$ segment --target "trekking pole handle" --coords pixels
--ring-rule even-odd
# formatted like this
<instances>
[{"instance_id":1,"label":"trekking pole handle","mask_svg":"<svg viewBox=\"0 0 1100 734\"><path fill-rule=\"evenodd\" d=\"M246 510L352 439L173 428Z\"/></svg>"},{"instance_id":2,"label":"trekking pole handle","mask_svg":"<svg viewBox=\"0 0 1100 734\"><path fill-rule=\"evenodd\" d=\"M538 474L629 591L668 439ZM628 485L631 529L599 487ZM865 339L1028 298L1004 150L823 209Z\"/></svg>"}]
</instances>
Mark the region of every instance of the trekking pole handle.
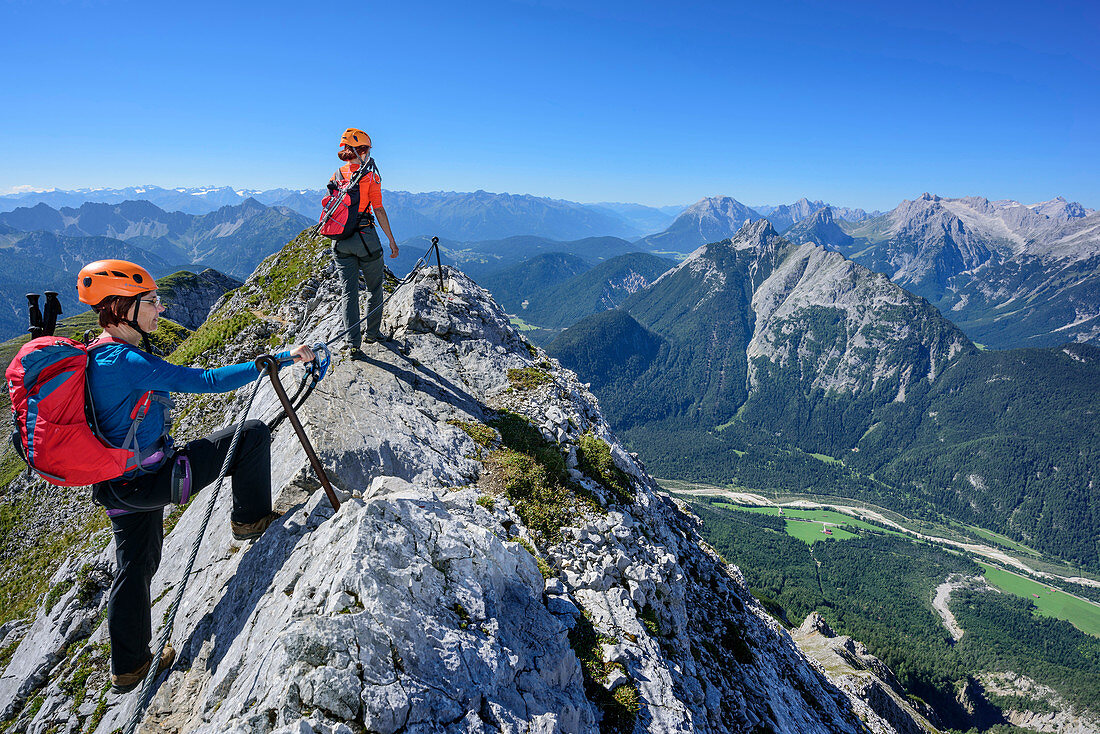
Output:
<instances>
[{"instance_id":1,"label":"trekking pole handle","mask_svg":"<svg viewBox=\"0 0 1100 734\"><path fill-rule=\"evenodd\" d=\"M267 373L287 417L295 431L312 467L324 489L327 496L334 510L339 510L341 505L317 456L295 412L278 376L279 360L270 355L263 355L256 359L255 364L261 373Z\"/></svg>"}]
</instances>

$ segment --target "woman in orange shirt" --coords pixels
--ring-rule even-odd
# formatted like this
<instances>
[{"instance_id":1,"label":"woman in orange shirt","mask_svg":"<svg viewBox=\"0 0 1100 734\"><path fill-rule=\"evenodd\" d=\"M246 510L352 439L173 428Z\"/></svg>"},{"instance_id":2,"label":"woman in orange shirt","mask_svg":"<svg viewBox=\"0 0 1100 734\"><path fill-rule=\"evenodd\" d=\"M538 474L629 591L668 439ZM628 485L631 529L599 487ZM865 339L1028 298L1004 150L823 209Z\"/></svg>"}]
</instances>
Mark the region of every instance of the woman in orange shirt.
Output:
<instances>
[{"instance_id":1,"label":"woman in orange shirt","mask_svg":"<svg viewBox=\"0 0 1100 734\"><path fill-rule=\"evenodd\" d=\"M386 212L382 204L380 176L370 156L371 140L364 131L349 127L341 137L338 157L346 162L334 175L329 185L331 190L342 180L349 180L361 167L366 166L368 170L359 180L359 222L356 236L333 242L333 251L343 287L342 299L344 327L347 332L347 351L352 359L362 359L359 302L359 273L362 272L369 293L366 341L370 342L385 341L381 330L383 291L382 285L384 272L381 243L376 230L375 219L389 239L390 257L397 258L399 250L391 230Z\"/></svg>"}]
</instances>

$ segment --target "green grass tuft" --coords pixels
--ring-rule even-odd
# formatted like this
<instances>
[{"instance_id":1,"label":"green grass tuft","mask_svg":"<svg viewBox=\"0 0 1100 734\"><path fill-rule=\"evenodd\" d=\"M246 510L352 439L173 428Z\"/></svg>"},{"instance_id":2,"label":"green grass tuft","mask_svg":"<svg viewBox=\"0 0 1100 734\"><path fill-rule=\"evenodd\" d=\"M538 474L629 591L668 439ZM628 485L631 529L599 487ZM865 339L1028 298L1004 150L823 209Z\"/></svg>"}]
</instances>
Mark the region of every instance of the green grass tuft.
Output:
<instances>
[{"instance_id":1,"label":"green grass tuft","mask_svg":"<svg viewBox=\"0 0 1100 734\"><path fill-rule=\"evenodd\" d=\"M477 422L452 419L447 421L448 424L455 426L464 432L481 447L488 448L496 441L497 435L496 431L492 428L484 424Z\"/></svg>"},{"instance_id":2,"label":"green grass tuft","mask_svg":"<svg viewBox=\"0 0 1100 734\"><path fill-rule=\"evenodd\" d=\"M631 504L635 499L628 475L616 466L610 452L610 445L590 432L581 436L577 449L578 468L585 474L595 479L612 491L618 501L624 504Z\"/></svg>"},{"instance_id":3,"label":"green grass tuft","mask_svg":"<svg viewBox=\"0 0 1100 734\"><path fill-rule=\"evenodd\" d=\"M661 627L654 608L650 604L646 604L639 613L638 616L649 633L654 637L661 637Z\"/></svg>"},{"instance_id":4,"label":"green grass tuft","mask_svg":"<svg viewBox=\"0 0 1100 734\"><path fill-rule=\"evenodd\" d=\"M617 643L616 639L597 633L590 616L586 610L569 633L570 643L581 665L586 696L601 712L600 732L606 734L632 734L641 705L637 685L632 681L622 684L612 693L604 686L614 669L626 672L621 664L605 662L603 655L603 645Z\"/></svg>"},{"instance_id":5,"label":"green grass tuft","mask_svg":"<svg viewBox=\"0 0 1100 734\"><path fill-rule=\"evenodd\" d=\"M49 595L48 580L65 559L74 555L87 546L92 535L108 526L109 522L104 512L91 510L74 517L64 530L46 535L30 546L16 549L0 563L0 624L26 616ZM0 503L0 537L13 537L16 528L24 526L32 515L31 499L22 498L10 503Z\"/></svg>"},{"instance_id":6,"label":"green grass tuft","mask_svg":"<svg viewBox=\"0 0 1100 734\"><path fill-rule=\"evenodd\" d=\"M521 415L504 411L489 424L500 432L503 448L493 452L484 461L499 472L504 491L514 505L523 522L541 540L554 543L561 538L561 528L570 524L585 511L603 512L593 495L570 480L563 455L556 445L544 439L537 429Z\"/></svg>"},{"instance_id":7,"label":"green grass tuft","mask_svg":"<svg viewBox=\"0 0 1100 734\"><path fill-rule=\"evenodd\" d=\"M324 237L314 237L310 235L312 227L301 233L280 251L269 257L274 258L272 266L262 275L257 278L256 287L271 304L279 304L293 294L308 278L318 276L319 268L329 247L329 240Z\"/></svg>"},{"instance_id":8,"label":"green grass tuft","mask_svg":"<svg viewBox=\"0 0 1100 734\"><path fill-rule=\"evenodd\" d=\"M546 384L552 381L551 375L544 370L536 367L526 367L522 368L512 368L508 370L508 378L512 385L517 390L531 390L536 388L541 385Z\"/></svg>"},{"instance_id":9,"label":"green grass tuft","mask_svg":"<svg viewBox=\"0 0 1100 734\"><path fill-rule=\"evenodd\" d=\"M545 580L556 577L556 575L553 570L545 560L541 556L533 545L523 538L517 538L515 541L531 554L534 558L541 574Z\"/></svg>"},{"instance_id":10,"label":"green grass tuft","mask_svg":"<svg viewBox=\"0 0 1100 734\"><path fill-rule=\"evenodd\" d=\"M208 354L223 347L248 327L260 320L250 311L241 311L226 317L212 317L201 326L169 356L169 362L180 365L187 365L197 360L207 365Z\"/></svg>"},{"instance_id":11,"label":"green grass tuft","mask_svg":"<svg viewBox=\"0 0 1100 734\"><path fill-rule=\"evenodd\" d=\"M45 609L48 614L57 602L74 584L73 580L69 579L65 579L52 587L47 595L45 602Z\"/></svg>"}]
</instances>

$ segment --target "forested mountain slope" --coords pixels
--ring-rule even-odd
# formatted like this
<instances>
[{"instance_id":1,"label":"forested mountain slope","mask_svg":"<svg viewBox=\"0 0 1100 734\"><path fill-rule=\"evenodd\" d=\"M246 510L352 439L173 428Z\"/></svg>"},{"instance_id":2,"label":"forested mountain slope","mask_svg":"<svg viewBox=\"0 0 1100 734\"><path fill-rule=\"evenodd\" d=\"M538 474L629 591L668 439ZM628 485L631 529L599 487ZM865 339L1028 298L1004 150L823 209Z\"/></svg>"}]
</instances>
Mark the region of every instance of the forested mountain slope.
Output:
<instances>
[{"instance_id":1,"label":"forested mountain slope","mask_svg":"<svg viewBox=\"0 0 1100 734\"><path fill-rule=\"evenodd\" d=\"M922 512L944 511L1093 567L1100 565L1100 501L1096 491L1100 459L1100 362L1097 349L1086 347L983 354L929 303L838 254L811 244L795 245L776 234L766 221L745 226L734 239L703 246L678 267L624 303L622 311L591 317L566 330L549 349L591 384L613 423L659 474L753 487L843 493ZM842 466L808 458L810 453L843 460Z\"/></svg>"}]
</instances>

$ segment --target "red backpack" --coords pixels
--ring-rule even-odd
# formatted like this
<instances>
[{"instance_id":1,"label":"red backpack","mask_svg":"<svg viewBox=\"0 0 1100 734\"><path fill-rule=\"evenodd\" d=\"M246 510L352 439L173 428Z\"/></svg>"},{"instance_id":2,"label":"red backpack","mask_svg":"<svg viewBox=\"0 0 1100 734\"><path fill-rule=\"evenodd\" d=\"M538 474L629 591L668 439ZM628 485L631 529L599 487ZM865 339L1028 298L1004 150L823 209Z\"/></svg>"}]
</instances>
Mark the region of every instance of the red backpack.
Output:
<instances>
[{"instance_id":1,"label":"red backpack","mask_svg":"<svg viewBox=\"0 0 1100 734\"><path fill-rule=\"evenodd\" d=\"M378 175L378 170L372 158L365 165L361 165L349 179L341 178L329 184L329 195L322 200L322 213L319 223L318 233L338 241L353 237L358 230L359 218L360 188L358 184L365 174Z\"/></svg>"},{"instance_id":2,"label":"red backpack","mask_svg":"<svg viewBox=\"0 0 1100 734\"><path fill-rule=\"evenodd\" d=\"M98 432L86 382L88 354L94 348L112 343L126 343L106 336L89 345L61 336L44 336L33 339L21 348L6 370L13 415L12 441L17 452L30 468L52 484L64 486L81 486L114 479L139 467L145 457L137 446L136 433L152 402L164 400L149 391L138 400L130 416L133 422L122 448L111 446Z\"/></svg>"}]
</instances>

